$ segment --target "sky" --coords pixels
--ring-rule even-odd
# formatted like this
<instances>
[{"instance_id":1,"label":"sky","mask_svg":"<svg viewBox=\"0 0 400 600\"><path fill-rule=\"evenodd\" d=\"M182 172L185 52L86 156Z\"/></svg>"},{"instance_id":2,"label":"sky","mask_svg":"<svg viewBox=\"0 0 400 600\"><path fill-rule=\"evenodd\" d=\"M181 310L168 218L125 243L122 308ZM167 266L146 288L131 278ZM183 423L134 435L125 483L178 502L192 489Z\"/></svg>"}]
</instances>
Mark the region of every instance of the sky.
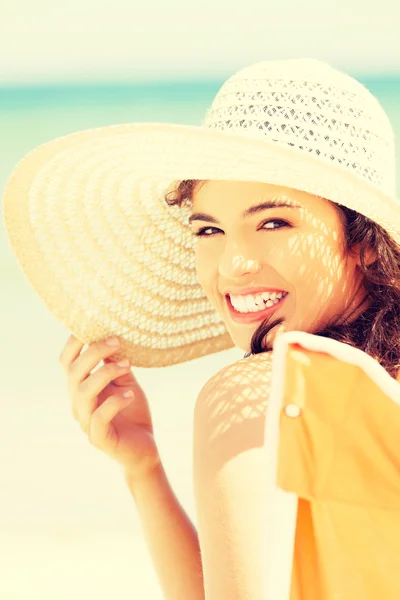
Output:
<instances>
[{"instance_id":1,"label":"sky","mask_svg":"<svg viewBox=\"0 0 400 600\"><path fill-rule=\"evenodd\" d=\"M155 79L187 79L199 77L220 76L259 60L300 56L310 56L331 62L339 68L343 66L357 72L400 73L400 9L396 0L383 0L376 2L361 0L327 2L318 0L288 0L273 4L260 0L241 2L203 0L200 4L179 0L152 0L139 3L132 0L114 0L108 4L92 0L73 0L63 3L52 0L15 0L3 6L0 27L0 84L31 84L67 82L128 81Z\"/></svg>"}]
</instances>

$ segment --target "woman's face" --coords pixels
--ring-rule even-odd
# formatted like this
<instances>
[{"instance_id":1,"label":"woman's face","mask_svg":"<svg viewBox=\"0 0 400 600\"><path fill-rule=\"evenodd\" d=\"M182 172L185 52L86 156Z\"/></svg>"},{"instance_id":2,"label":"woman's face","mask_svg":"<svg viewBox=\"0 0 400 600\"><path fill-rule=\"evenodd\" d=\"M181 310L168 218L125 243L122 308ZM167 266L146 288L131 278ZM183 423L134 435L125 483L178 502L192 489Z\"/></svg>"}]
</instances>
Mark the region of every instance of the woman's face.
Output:
<instances>
[{"instance_id":1,"label":"woman's face","mask_svg":"<svg viewBox=\"0 0 400 600\"><path fill-rule=\"evenodd\" d=\"M341 219L333 204L316 196L290 188L261 183L243 182L208 181L194 192L191 225L194 234L203 229L203 236L197 237L196 266L198 279L208 298L222 318L235 345L245 351L249 351L252 335L263 320L283 318L285 330L299 330L311 333L319 331L331 318L348 316L359 305L364 293L358 255L346 255L344 234ZM268 207L243 216L244 212L261 203L268 203ZM277 328L273 328L267 339L272 344ZM204 213L197 219L195 213ZM279 207L278 203L287 205Z\"/></svg>"}]
</instances>

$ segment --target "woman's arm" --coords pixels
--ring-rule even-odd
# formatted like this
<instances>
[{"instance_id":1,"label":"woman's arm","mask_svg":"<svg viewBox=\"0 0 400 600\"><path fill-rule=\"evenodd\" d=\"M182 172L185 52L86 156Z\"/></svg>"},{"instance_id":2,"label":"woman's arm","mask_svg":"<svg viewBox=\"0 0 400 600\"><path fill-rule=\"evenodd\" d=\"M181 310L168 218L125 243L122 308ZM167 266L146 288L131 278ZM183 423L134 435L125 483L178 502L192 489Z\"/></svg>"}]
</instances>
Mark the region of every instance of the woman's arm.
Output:
<instances>
[{"instance_id":1,"label":"woman's arm","mask_svg":"<svg viewBox=\"0 0 400 600\"><path fill-rule=\"evenodd\" d=\"M125 479L135 501L145 537L156 572L166 600L205 600L201 559L197 531L178 501L169 483L162 463L147 477L137 482L132 481L126 473Z\"/></svg>"}]
</instances>

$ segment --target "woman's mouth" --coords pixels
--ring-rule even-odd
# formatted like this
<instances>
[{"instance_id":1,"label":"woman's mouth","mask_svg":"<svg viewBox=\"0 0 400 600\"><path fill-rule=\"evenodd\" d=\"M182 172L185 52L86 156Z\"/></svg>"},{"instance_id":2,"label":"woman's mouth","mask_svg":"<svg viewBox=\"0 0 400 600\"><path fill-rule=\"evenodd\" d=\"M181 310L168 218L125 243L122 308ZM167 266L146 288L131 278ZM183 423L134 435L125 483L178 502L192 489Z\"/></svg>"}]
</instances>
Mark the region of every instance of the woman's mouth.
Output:
<instances>
[{"instance_id":1,"label":"woman's mouth","mask_svg":"<svg viewBox=\"0 0 400 600\"><path fill-rule=\"evenodd\" d=\"M278 310L288 294L287 292L283 292L280 299L277 298L275 302L272 306L268 306L264 309L258 309L253 311L245 312L241 312L238 310L236 310L232 304L230 296L228 295L225 296L231 318L236 322L244 324L252 323L257 322L263 320Z\"/></svg>"}]
</instances>

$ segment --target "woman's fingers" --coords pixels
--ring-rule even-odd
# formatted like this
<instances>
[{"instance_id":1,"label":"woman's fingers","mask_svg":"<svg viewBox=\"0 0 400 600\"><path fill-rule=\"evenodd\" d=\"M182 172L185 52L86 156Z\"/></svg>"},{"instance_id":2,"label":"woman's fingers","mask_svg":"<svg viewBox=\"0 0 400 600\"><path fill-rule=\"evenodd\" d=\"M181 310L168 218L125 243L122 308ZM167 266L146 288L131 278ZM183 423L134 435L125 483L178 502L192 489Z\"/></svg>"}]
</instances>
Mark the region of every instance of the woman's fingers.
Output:
<instances>
[{"instance_id":1,"label":"woman's fingers","mask_svg":"<svg viewBox=\"0 0 400 600\"><path fill-rule=\"evenodd\" d=\"M129 372L130 368L129 364L125 367L121 367L116 363L111 362L105 365L99 369L84 381L80 384L75 394L73 403L84 431L86 431L89 422L93 413L97 407L99 394L115 379L123 373Z\"/></svg>"},{"instance_id":2,"label":"woman's fingers","mask_svg":"<svg viewBox=\"0 0 400 600\"><path fill-rule=\"evenodd\" d=\"M129 397L127 398L121 395L122 396L111 396L105 400L103 404L96 409L92 415L88 425L88 430L87 432L88 438L93 445L103 450L105 449L105 445L108 445L110 449L117 444L117 441L115 431L110 424L112 420L121 410L127 406L134 400L134 396Z\"/></svg>"},{"instance_id":3,"label":"woman's fingers","mask_svg":"<svg viewBox=\"0 0 400 600\"><path fill-rule=\"evenodd\" d=\"M122 369L114 362L110 362L91 374L92 370L97 367L100 361L109 358L120 347L107 344L107 340L100 341L92 344L82 353L83 344L75 336L71 335L68 340L59 358L59 362L67 376L68 388L72 403L72 411L74 419L81 422L81 429L86 430L92 413L96 408L100 392L114 379L129 371L130 367Z\"/></svg>"},{"instance_id":4,"label":"woman's fingers","mask_svg":"<svg viewBox=\"0 0 400 600\"><path fill-rule=\"evenodd\" d=\"M59 363L66 374L71 364L80 354L84 344L78 340L75 336L71 335L68 339L59 357Z\"/></svg>"},{"instance_id":5,"label":"woman's fingers","mask_svg":"<svg viewBox=\"0 0 400 600\"><path fill-rule=\"evenodd\" d=\"M131 472L148 470L160 460L154 439L151 415L146 396L132 373L130 363L122 367L111 357L119 346L110 346L103 341L93 343L83 351L83 344L71 335L60 356L59 361L67 376L70 397L74 416L92 445L108 454ZM122 392L134 394L125 398ZM125 412L119 415L125 407L129 407Z\"/></svg>"},{"instance_id":6,"label":"woman's fingers","mask_svg":"<svg viewBox=\"0 0 400 600\"><path fill-rule=\"evenodd\" d=\"M92 344L82 353L75 358L72 363L69 364L68 373L68 381L72 391L77 388L91 373L105 357L109 357L118 350L119 346L111 346L106 343L106 339ZM72 342L71 347L70 355L73 355L74 346Z\"/></svg>"}]
</instances>

